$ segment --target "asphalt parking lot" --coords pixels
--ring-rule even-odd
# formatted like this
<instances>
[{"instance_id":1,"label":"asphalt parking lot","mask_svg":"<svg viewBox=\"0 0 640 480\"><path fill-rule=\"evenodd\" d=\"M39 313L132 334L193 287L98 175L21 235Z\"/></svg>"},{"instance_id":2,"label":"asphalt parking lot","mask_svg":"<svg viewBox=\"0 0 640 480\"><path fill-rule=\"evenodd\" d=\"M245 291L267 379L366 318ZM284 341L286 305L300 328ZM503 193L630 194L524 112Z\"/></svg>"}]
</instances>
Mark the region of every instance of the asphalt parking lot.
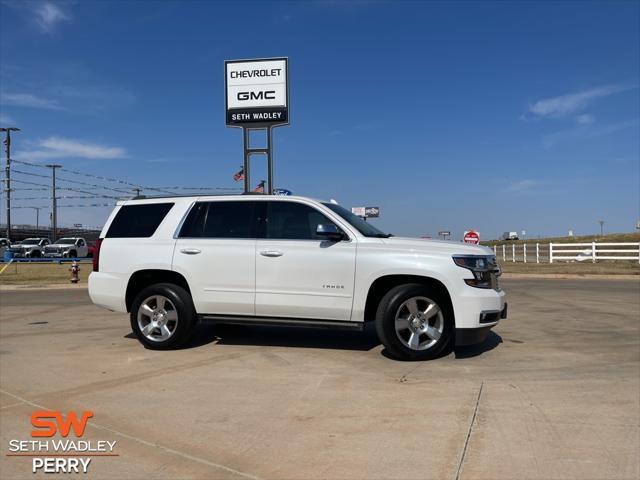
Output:
<instances>
[{"instance_id":1,"label":"asphalt parking lot","mask_svg":"<svg viewBox=\"0 0 640 480\"><path fill-rule=\"evenodd\" d=\"M29 439L29 416L34 409L91 410L95 413L85 434L88 439L117 441L115 457L93 458L90 478L227 478L296 479L303 478L554 479L634 479L640 477L640 281L506 279L503 283L509 297L509 316L482 346L462 349L432 362L405 363L387 359L372 329L364 333L298 329L200 326L198 340L185 350L166 352L146 351L131 335L127 317L93 307L84 289L0 292L0 478L32 478L30 459L6 456L9 439Z\"/></svg>"}]
</instances>

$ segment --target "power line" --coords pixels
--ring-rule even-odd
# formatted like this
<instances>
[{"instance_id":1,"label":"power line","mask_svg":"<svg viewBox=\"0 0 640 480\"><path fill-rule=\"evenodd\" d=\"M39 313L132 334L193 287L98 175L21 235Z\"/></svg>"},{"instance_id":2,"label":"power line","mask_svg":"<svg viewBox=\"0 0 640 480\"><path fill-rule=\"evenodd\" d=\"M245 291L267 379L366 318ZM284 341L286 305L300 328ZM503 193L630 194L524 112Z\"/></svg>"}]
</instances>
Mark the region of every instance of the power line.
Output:
<instances>
[{"instance_id":1,"label":"power line","mask_svg":"<svg viewBox=\"0 0 640 480\"><path fill-rule=\"evenodd\" d=\"M231 187L196 187L174 186L163 186L153 187L145 186L110 177L96 175L61 167L59 170L64 172L96 179L113 182L144 190L158 191L164 193L172 194L174 193L168 190L177 190L210 191L215 190L238 191L242 189ZM29 166L41 168L46 168L44 165L38 164L21 160L12 159L14 162ZM76 182L78 181L66 179L68 181ZM112 187L103 187L107 189L113 189ZM122 190L114 189L116 191L125 192ZM92 184L84 184L87 185L96 186ZM62 177L58 177L62 180Z\"/></svg>"},{"instance_id":2,"label":"power line","mask_svg":"<svg viewBox=\"0 0 640 480\"><path fill-rule=\"evenodd\" d=\"M57 187L57 190L63 190L86 194L101 198L107 198L119 200L125 197L119 197L99 194L95 194L94 192L87 191L69 187ZM46 185L28 181L22 180L15 180L14 178L13 182L43 187L43 188L37 190L48 190L52 187ZM19 189L20 190L28 190L26 189ZM17 188L12 191L18 190Z\"/></svg>"},{"instance_id":3,"label":"power line","mask_svg":"<svg viewBox=\"0 0 640 480\"><path fill-rule=\"evenodd\" d=\"M106 181L110 181L116 183L133 187L137 187L142 190L146 190L163 191L160 187L147 187L129 182L122 180L114 178L101 176L78 171L65 168L61 166L60 170L69 173L90 178L93 178ZM24 165L28 165L34 167L43 167L43 165L38 164L21 160L13 160L16 162ZM173 193L165 191L164 193Z\"/></svg>"},{"instance_id":4,"label":"power line","mask_svg":"<svg viewBox=\"0 0 640 480\"><path fill-rule=\"evenodd\" d=\"M90 204L68 205L57 205L57 208L76 208L99 207L112 207L115 205L111 203L104 203L100 204ZM50 206L15 206L11 209L20 209L35 208L46 209L50 208Z\"/></svg>"},{"instance_id":5,"label":"power line","mask_svg":"<svg viewBox=\"0 0 640 480\"><path fill-rule=\"evenodd\" d=\"M116 197L107 196L103 195L83 195L79 196L71 195L62 195L55 198L60 199L92 199L103 198L116 199ZM46 200L52 198L47 196L48 197L14 197L13 200L16 201L43 200ZM61 191L61 188L56 189Z\"/></svg>"},{"instance_id":6,"label":"power line","mask_svg":"<svg viewBox=\"0 0 640 480\"><path fill-rule=\"evenodd\" d=\"M83 182L65 178L57 176L57 181L71 183L86 186L114 191L121 193L129 193L129 191L110 187ZM25 172L20 170L13 169L13 172L19 174L38 177L50 179L51 177L47 175L42 175L29 172Z\"/></svg>"},{"instance_id":7,"label":"power line","mask_svg":"<svg viewBox=\"0 0 640 480\"><path fill-rule=\"evenodd\" d=\"M47 185L37 183L21 180L15 180L14 178L13 182L17 182L18 183L32 185L37 186L44 187L44 189L48 190L50 187ZM3 179L2 182L6 182L7 181Z\"/></svg>"}]
</instances>

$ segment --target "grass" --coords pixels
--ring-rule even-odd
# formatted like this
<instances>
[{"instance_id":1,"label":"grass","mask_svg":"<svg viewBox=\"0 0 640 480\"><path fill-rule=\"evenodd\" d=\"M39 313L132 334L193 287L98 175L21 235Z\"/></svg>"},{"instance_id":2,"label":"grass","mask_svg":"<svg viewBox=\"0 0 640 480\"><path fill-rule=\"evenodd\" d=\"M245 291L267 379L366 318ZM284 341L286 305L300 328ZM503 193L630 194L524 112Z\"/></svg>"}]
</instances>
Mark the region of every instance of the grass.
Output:
<instances>
[{"instance_id":1,"label":"grass","mask_svg":"<svg viewBox=\"0 0 640 480\"><path fill-rule=\"evenodd\" d=\"M70 263L61 264L55 263L50 264L34 263L11 263L0 275L0 285L50 284L71 284L70 279ZM91 263L81 263L79 272L80 284L86 284L88 276L92 269ZM6 265L0 264L0 269Z\"/></svg>"},{"instance_id":2,"label":"grass","mask_svg":"<svg viewBox=\"0 0 640 480\"><path fill-rule=\"evenodd\" d=\"M634 261L604 261L593 263L589 261L581 262L556 262L552 264L546 263L530 263L503 261L499 260L499 263L504 273L550 274L567 274L590 275L610 275L623 274L640 275L640 264Z\"/></svg>"},{"instance_id":3,"label":"grass","mask_svg":"<svg viewBox=\"0 0 640 480\"><path fill-rule=\"evenodd\" d=\"M553 242L554 243L581 243L602 242L640 242L640 232L634 232L630 233L617 233L607 234L603 236L595 235L583 236L563 237L537 238L531 238L523 240L512 241L496 240L481 242L482 245L488 246L492 246L500 244L505 244L509 245L514 244L518 245L521 244L526 243L530 245L535 243L546 244Z\"/></svg>"}]
</instances>

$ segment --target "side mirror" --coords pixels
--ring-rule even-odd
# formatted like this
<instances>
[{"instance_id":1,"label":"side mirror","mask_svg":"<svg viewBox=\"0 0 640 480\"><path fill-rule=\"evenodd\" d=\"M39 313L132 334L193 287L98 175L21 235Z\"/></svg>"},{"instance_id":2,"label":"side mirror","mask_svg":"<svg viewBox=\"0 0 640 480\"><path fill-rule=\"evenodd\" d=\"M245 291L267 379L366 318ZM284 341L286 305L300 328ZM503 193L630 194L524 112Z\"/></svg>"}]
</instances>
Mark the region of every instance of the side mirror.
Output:
<instances>
[{"instance_id":1,"label":"side mirror","mask_svg":"<svg viewBox=\"0 0 640 480\"><path fill-rule=\"evenodd\" d=\"M344 239L344 234L340 231L336 225L332 224L317 224L316 235L320 236L332 241L339 241Z\"/></svg>"}]
</instances>

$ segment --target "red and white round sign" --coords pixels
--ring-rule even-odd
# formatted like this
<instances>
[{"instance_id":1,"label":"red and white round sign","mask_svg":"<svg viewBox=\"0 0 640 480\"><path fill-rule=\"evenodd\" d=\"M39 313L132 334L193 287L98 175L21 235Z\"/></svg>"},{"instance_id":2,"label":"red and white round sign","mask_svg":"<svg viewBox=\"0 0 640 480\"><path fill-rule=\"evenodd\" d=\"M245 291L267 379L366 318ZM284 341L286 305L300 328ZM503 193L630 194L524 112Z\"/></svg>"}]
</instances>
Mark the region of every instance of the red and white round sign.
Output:
<instances>
[{"instance_id":1,"label":"red and white round sign","mask_svg":"<svg viewBox=\"0 0 640 480\"><path fill-rule=\"evenodd\" d=\"M479 233L475 231L471 230L470 231L466 231L464 232L463 241L466 243L471 244L475 244L473 245L479 244L480 238Z\"/></svg>"}]
</instances>

